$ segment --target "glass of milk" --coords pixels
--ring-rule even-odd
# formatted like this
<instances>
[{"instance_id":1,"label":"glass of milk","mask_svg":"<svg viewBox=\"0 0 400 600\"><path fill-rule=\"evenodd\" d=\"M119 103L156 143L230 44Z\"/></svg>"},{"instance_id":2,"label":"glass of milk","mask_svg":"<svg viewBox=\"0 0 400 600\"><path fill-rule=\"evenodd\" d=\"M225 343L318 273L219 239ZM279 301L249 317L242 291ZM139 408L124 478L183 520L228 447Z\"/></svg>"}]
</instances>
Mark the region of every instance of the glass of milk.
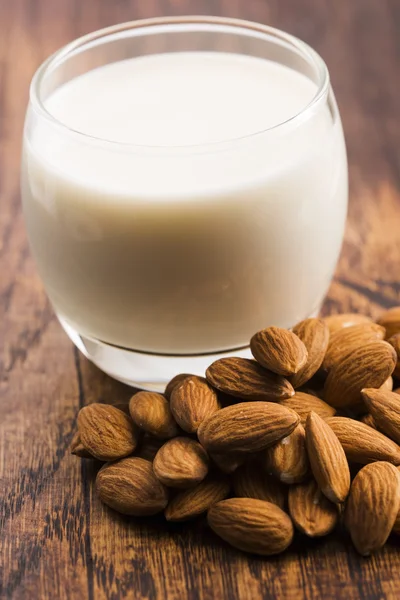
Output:
<instances>
[{"instance_id":1,"label":"glass of milk","mask_svg":"<svg viewBox=\"0 0 400 600\"><path fill-rule=\"evenodd\" d=\"M81 351L100 368L121 381L147 389L162 390L169 379L179 372L202 373L214 359L227 355L250 356L248 345L253 332L270 325L288 327L318 312L334 272L342 242L346 216L348 190L346 153L340 118L324 61L308 45L286 33L255 23L212 17L175 17L126 23L90 34L61 49L40 67L33 79L25 127L22 175L23 206L31 247L49 297L63 328Z\"/></svg>"}]
</instances>

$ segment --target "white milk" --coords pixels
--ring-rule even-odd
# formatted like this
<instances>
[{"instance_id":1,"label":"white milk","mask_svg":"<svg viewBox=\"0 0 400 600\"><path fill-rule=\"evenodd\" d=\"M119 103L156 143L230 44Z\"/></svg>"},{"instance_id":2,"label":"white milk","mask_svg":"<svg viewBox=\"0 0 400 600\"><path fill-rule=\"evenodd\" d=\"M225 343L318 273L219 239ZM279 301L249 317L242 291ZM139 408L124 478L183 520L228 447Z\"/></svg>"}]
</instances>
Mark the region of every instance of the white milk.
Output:
<instances>
[{"instance_id":1,"label":"white milk","mask_svg":"<svg viewBox=\"0 0 400 600\"><path fill-rule=\"evenodd\" d=\"M27 126L23 173L23 198L28 231L39 269L58 316L80 333L116 345L143 351L177 354L211 352L246 346L252 333L270 324L288 327L317 311L329 284L341 246L347 203L346 159L340 122L323 104L278 128L272 128L302 112L316 94L316 85L301 74L266 60L233 54L190 52L147 56L106 65L68 82L46 100L47 111L72 130L116 143L107 143L67 133L43 120Z\"/></svg>"}]
</instances>

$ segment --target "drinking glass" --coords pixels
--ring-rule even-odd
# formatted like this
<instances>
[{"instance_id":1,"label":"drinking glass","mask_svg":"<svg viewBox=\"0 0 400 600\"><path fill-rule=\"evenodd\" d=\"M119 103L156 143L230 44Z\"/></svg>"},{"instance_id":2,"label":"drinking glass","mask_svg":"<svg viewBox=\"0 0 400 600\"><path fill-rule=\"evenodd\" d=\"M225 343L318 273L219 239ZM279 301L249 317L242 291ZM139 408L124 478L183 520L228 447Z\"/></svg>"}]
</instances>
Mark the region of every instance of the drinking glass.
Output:
<instances>
[{"instance_id":1,"label":"drinking glass","mask_svg":"<svg viewBox=\"0 0 400 600\"><path fill-rule=\"evenodd\" d=\"M61 325L81 352L107 374L128 384L162 392L167 381L180 372L202 374L213 360L226 356L250 357L249 339L258 330L270 325L291 327L300 320L317 314L332 278L341 247L346 217L348 192L346 152L340 118L325 63L311 47L287 33L259 24L231 19L201 16L151 19L122 24L92 33L67 45L44 62L33 78L25 124L22 169L22 196L27 232L40 275ZM157 145L102 139L68 127L48 110L47 101L59 88L76 78L102 66L137 57L181 52L227 53L267 60L301 74L315 85L315 94L307 105L287 119L243 136L232 136L197 145ZM252 99L248 97L242 111L252 111Z\"/></svg>"}]
</instances>

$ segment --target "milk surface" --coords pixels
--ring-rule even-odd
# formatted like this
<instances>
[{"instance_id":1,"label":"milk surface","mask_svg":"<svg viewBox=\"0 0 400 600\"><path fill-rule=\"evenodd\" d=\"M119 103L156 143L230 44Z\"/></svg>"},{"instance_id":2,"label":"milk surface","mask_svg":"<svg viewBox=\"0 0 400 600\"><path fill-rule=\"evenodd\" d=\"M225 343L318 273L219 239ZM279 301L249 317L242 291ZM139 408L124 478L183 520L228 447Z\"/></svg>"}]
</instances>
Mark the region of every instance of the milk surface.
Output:
<instances>
[{"instance_id":1,"label":"milk surface","mask_svg":"<svg viewBox=\"0 0 400 600\"><path fill-rule=\"evenodd\" d=\"M109 64L81 76L62 86L44 102L49 113L70 130L28 116L23 169L23 200L29 235L42 278L58 315L80 333L118 346L151 352L175 354L213 352L246 346L254 331L271 324L289 326L317 311L329 284L341 246L347 203L347 183L345 153L340 123L326 107L303 112L316 95L316 85L298 72L269 61L235 54L191 52L147 56Z\"/></svg>"}]
</instances>

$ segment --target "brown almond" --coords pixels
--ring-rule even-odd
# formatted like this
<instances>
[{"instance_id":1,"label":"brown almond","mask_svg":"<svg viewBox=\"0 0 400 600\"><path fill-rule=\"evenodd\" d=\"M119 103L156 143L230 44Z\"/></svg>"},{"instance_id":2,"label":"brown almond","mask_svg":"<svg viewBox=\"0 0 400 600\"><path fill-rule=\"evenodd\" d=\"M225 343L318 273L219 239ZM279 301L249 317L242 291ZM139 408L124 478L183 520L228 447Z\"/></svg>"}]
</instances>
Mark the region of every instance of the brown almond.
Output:
<instances>
[{"instance_id":1,"label":"brown almond","mask_svg":"<svg viewBox=\"0 0 400 600\"><path fill-rule=\"evenodd\" d=\"M366 466L359 471L352 484L345 514L345 523L355 547L360 554L366 556L382 547L385 543L394 525L400 506L400 473L394 466L386 462L377 462Z\"/></svg>"},{"instance_id":2,"label":"brown almond","mask_svg":"<svg viewBox=\"0 0 400 600\"><path fill-rule=\"evenodd\" d=\"M393 387L394 383L393 378L391 375L380 387L380 389L386 389L390 391L393 391Z\"/></svg>"},{"instance_id":3,"label":"brown almond","mask_svg":"<svg viewBox=\"0 0 400 600\"><path fill-rule=\"evenodd\" d=\"M294 375L289 379L294 388L298 388L310 380L320 367L324 358L326 351L328 347L330 334L329 329L325 322L321 319L315 318L310 318L300 322L293 328L293 332L303 343L308 353L308 357L304 366Z\"/></svg>"},{"instance_id":4,"label":"brown almond","mask_svg":"<svg viewBox=\"0 0 400 600\"><path fill-rule=\"evenodd\" d=\"M332 367L325 383L325 399L327 403L337 408L350 407L359 403L361 399L361 389L366 388L378 388L386 381L393 371L396 363L396 355L394 349L386 342L378 341L366 344L362 347L358 348L340 362Z\"/></svg>"},{"instance_id":5,"label":"brown almond","mask_svg":"<svg viewBox=\"0 0 400 600\"><path fill-rule=\"evenodd\" d=\"M306 424L306 444L312 471L319 487L324 495L335 504L344 502L350 490L350 471L345 453L341 444L331 427L315 413L311 412L308 416Z\"/></svg>"},{"instance_id":6,"label":"brown almond","mask_svg":"<svg viewBox=\"0 0 400 600\"><path fill-rule=\"evenodd\" d=\"M397 444L381 433L359 421L345 417L331 417L325 420L335 433L344 449L348 461L360 464L366 464L377 461L387 461L400 466L400 449Z\"/></svg>"},{"instance_id":7,"label":"brown almond","mask_svg":"<svg viewBox=\"0 0 400 600\"><path fill-rule=\"evenodd\" d=\"M378 429L400 445L400 396L393 392L383 389L364 389L362 392L363 401L370 413Z\"/></svg>"},{"instance_id":8,"label":"brown almond","mask_svg":"<svg viewBox=\"0 0 400 600\"><path fill-rule=\"evenodd\" d=\"M227 497L230 491L230 484L228 478L221 476L209 476L193 488L179 492L170 501L164 513L167 521L172 521L176 522L185 521L197 517L210 509L213 505Z\"/></svg>"},{"instance_id":9,"label":"brown almond","mask_svg":"<svg viewBox=\"0 0 400 600\"><path fill-rule=\"evenodd\" d=\"M247 455L239 453L226 453L220 454L216 453L212 453L208 455L214 463L223 473L230 474L232 473L245 462Z\"/></svg>"},{"instance_id":10,"label":"brown almond","mask_svg":"<svg viewBox=\"0 0 400 600\"><path fill-rule=\"evenodd\" d=\"M329 534L335 527L339 519L339 512L336 506L325 497L314 480L289 487L289 494L288 498L289 512L296 528L302 533L310 537L320 537Z\"/></svg>"},{"instance_id":11,"label":"brown almond","mask_svg":"<svg viewBox=\"0 0 400 600\"><path fill-rule=\"evenodd\" d=\"M72 454L82 458L93 458L93 456L86 449L82 443L79 432L78 430L73 437L70 448Z\"/></svg>"},{"instance_id":12,"label":"brown almond","mask_svg":"<svg viewBox=\"0 0 400 600\"><path fill-rule=\"evenodd\" d=\"M109 461L124 457L132 453L135 449L137 445L139 437L139 433L137 428L129 417L122 411L110 405L96 403L83 407L79 412L77 421L80 438L83 445L91 455L99 460Z\"/></svg>"},{"instance_id":13,"label":"brown almond","mask_svg":"<svg viewBox=\"0 0 400 600\"><path fill-rule=\"evenodd\" d=\"M270 475L266 474L257 462L253 461L245 464L237 469L233 476L233 485L235 497L252 498L266 501L275 504L284 510L286 499L286 489L284 485L276 479Z\"/></svg>"},{"instance_id":14,"label":"brown almond","mask_svg":"<svg viewBox=\"0 0 400 600\"><path fill-rule=\"evenodd\" d=\"M400 394L400 387L396 387L398 388L393 389L393 392L397 394Z\"/></svg>"},{"instance_id":15,"label":"brown almond","mask_svg":"<svg viewBox=\"0 0 400 600\"><path fill-rule=\"evenodd\" d=\"M400 333L400 306L397 306L385 311L377 321L377 323L385 328L386 332L386 340L399 333Z\"/></svg>"},{"instance_id":16,"label":"brown almond","mask_svg":"<svg viewBox=\"0 0 400 600\"><path fill-rule=\"evenodd\" d=\"M164 396L156 392L142 391L133 395L130 400L129 407L131 417L133 421L139 428L153 436L162 439L170 439L178 434L178 427L172 415L169 403Z\"/></svg>"},{"instance_id":17,"label":"brown almond","mask_svg":"<svg viewBox=\"0 0 400 600\"><path fill-rule=\"evenodd\" d=\"M324 318L325 323L327 324L330 331L331 335L337 331L341 329L360 324L361 323L371 323L372 319L364 315L356 313L344 313L342 314L335 314Z\"/></svg>"},{"instance_id":18,"label":"brown almond","mask_svg":"<svg viewBox=\"0 0 400 600\"><path fill-rule=\"evenodd\" d=\"M317 396L300 391L296 391L295 395L290 398L283 400L279 404L295 411L300 417L302 426L304 426L308 415L311 411L316 412L323 419L336 415L336 409L317 397Z\"/></svg>"},{"instance_id":19,"label":"brown almond","mask_svg":"<svg viewBox=\"0 0 400 600\"><path fill-rule=\"evenodd\" d=\"M306 364L308 357L308 353L306 348L302 341L292 332L286 329L275 327L270 327L258 332L251 338L250 343L251 352L259 364L276 374L284 376L290 376L298 373Z\"/></svg>"},{"instance_id":20,"label":"brown almond","mask_svg":"<svg viewBox=\"0 0 400 600\"><path fill-rule=\"evenodd\" d=\"M209 383L218 390L227 394L246 400L277 401L287 398L294 395L294 390L291 384L284 378L268 371L264 369L255 361L242 358L231 357L217 360L210 365L206 372L206 377Z\"/></svg>"},{"instance_id":21,"label":"brown almond","mask_svg":"<svg viewBox=\"0 0 400 600\"><path fill-rule=\"evenodd\" d=\"M291 544L293 537L293 525L287 514L274 504L260 500L249 498L231 498L215 504L208 512L208 522L211 528L217 535L236 548L244 551L262 555L273 555L284 551Z\"/></svg>"},{"instance_id":22,"label":"brown almond","mask_svg":"<svg viewBox=\"0 0 400 600\"><path fill-rule=\"evenodd\" d=\"M171 396L174 389L178 386L188 377L192 376L192 374L184 373L177 375L170 380L165 389L164 396L169 400Z\"/></svg>"},{"instance_id":23,"label":"brown almond","mask_svg":"<svg viewBox=\"0 0 400 600\"><path fill-rule=\"evenodd\" d=\"M366 413L368 414L363 415L360 419L361 422L376 430L378 429L373 417L370 413Z\"/></svg>"},{"instance_id":24,"label":"brown almond","mask_svg":"<svg viewBox=\"0 0 400 600\"><path fill-rule=\"evenodd\" d=\"M322 363L322 369L327 372L334 366L341 362L345 358L359 348L370 342L384 339L385 333L385 329L379 325L372 323L361 324L345 328L338 331L331 336L329 345Z\"/></svg>"},{"instance_id":25,"label":"brown almond","mask_svg":"<svg viewBox=\"0 0 400 600\"><path fill-rule=\"evenodd\" d=\"M296 413L278 404L266 402L247 402L233 405L221 409L200 425L198 432L198 436L201 443L210 453L228 453L257 452L277 442L291 433L300 421Z\"/></svg>"},{"instance_id":26,"label":"brown almond","mask_svg":"<svg viewBox=\"0 0 400 600\"><path fill-rule=\"evenodd\" d=\"M278 478L283 483L290 484L302 482L308 476L310 466L307 453L305 441L305 431L303 426L299 423L291 434L265 450L265 463L267 470Z\"/></svg>"},{"instance_id":27,"label":"brown almond","mask_svg":"<svg viewBox=\"0 0 400 600\"><path fill-rule=\"evenodd\" d=\"M202 422L216 412L220 407L217 395L215 391L204 378L195 376L189 376L178 386L176 386L171 395L170 400L171 411L176 421L183 430L189 433L196 433L198 428Z\"/></svg>"},{"instance_id":28,"label":"brown almond","mask_svg":"<svg viewBox=\"0 0 400 600\"><path fill-rule=\"evenodd\" d=\"M191 487L199 483L205 478L208 472L208 455L199 443L189 438L183 437L178 437L170 440L163 445L157 453L153 462L153 467L156 477L165 485L169 487L184 488Z\"/></svg>"},{"instance_id":29,"label":"brown almond","mask_svg":"<svg viewBox=\"0 0 400 600\"><path fill-rule=\"evenodd\" d=\"M396 353L397 359L396 366L394 370L393 375L398 378L400 378L400 333L399 333L392 336L388 339L388 343L390 343L394 349Z\"/></svg>"},{"instance_id":30,"label":"brown almond","mask_svg":"<svg viewBox=\"0 0 400 600\"><path fill-rule=\"evenodd\" d=\"M96 483L96 490L102 502L122 514L141 516L153 515L164 510L168 501L168 491L155 476L150 462L138 457L129 457L103 466L97 474Z\"/></svg>"}]
</instances>

